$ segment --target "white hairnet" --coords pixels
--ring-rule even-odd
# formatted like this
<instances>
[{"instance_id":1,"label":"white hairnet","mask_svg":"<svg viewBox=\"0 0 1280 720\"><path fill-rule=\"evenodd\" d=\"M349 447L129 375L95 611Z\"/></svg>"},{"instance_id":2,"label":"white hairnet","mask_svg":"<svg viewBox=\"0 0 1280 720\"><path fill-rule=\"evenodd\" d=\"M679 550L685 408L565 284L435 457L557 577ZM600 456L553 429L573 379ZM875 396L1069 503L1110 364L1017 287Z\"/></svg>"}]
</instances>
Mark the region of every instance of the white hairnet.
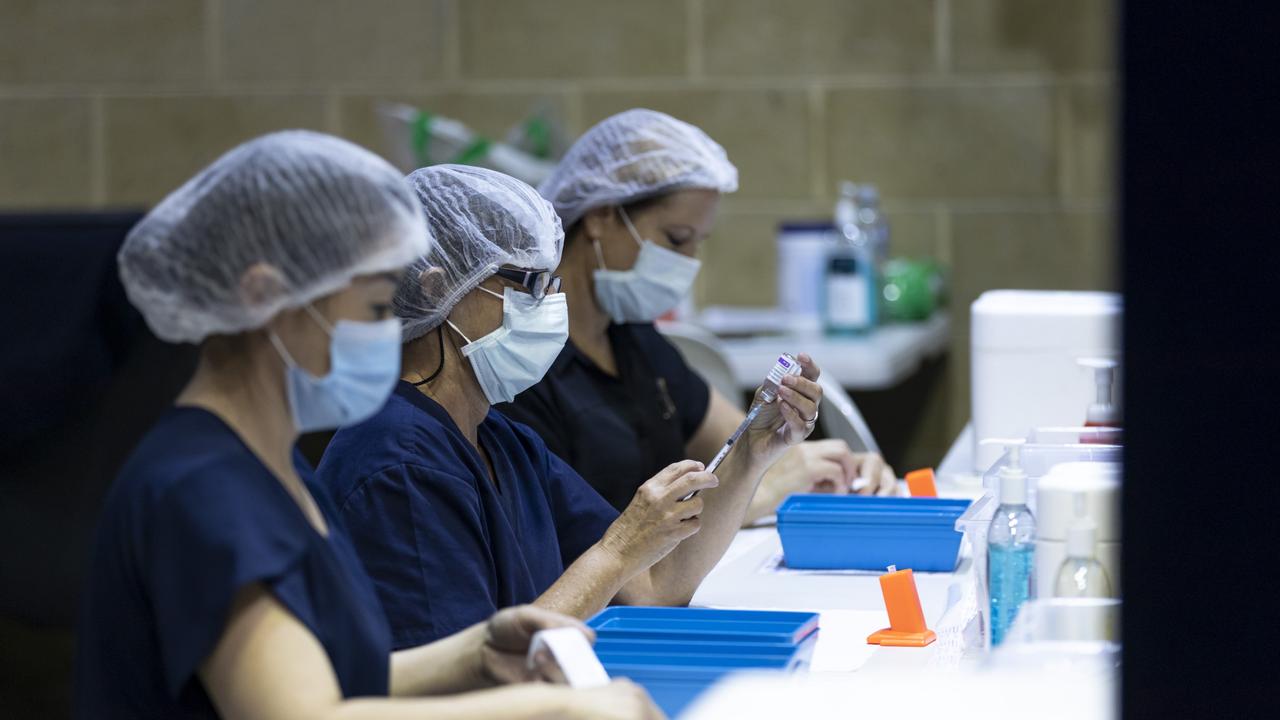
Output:
<instances>
[{"instance_id":1,"label":"white hairnet","mask_svg":"<svg viewBox=\"0 0 1280 720\"><path fill-rule=\"evenodd\" d=\"M622 205L660 194L686 188L708 189L726 193L737 190L737 169L728 159L723 148L698 128L661 112L645 109L632 109L607 118L590 129L573 144L552 173L539 187L541 194L552 202L565 228L570 227L590 209L607 205Z\"/></svg>"},{"instance_id":2,"label":"white hairnet","mask_svg":"<svg viewBox=\"0 0 1280 720\"><path fill-rule=\"evenodd\" d=\"M488 169L459 165L436 165L416 170L407 179L421 204L435 242L430 252L410 265L399 286L393 304L395 313L403 320L403 342L412 341L441 324L459 300L504 265L531 270L553 270L559 265L564 235L559 218L552 207L534 188L515 178Z\"/></svg>"},{"instance_id":3,"label":"white hairnet","mask_svg":"<svg viewBox=\"0 0 1280 720\"><path fill-rule=\"evenodd\" d=\"M164 199L130 231L119 253L120 276L130 300L139 309L156 335L169 342L198 342L212 334L231 334L261 327L282 309L301 306L345 287L355 276L398 269L429 250L431 241L420 210L398 171L377 156L342 139L310 131L286 131L263 136L232 149ZM268 269L267 281L246 289L241 284L246 271L256 266Z\"/></svg>"}]
</instances>

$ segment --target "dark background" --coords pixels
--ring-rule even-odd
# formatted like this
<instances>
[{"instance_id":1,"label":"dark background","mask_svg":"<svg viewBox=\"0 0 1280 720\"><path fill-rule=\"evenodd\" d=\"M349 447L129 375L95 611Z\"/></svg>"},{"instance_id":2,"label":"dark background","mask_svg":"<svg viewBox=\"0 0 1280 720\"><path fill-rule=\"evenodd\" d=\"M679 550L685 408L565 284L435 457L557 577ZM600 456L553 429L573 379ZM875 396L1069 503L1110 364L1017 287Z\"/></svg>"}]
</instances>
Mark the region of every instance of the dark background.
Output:
<instances>
[{"instance_id":1,"label":"dark background","mask_svg":"<svg viewBox=\"0 0 1280 720\"><path fill-rule=\"evenodd\" d=\"M1123 715L1127 718L1233 718L1280 717L1280 623L1277 450L1280 439L1276 390L1280 359L1277 353L1278 163L1280 37L1276 3L1128 2L1122 18L1121 229L1125 301L1126 453L1123 520L1124 614Z\"/></svg>"}]
</instances>

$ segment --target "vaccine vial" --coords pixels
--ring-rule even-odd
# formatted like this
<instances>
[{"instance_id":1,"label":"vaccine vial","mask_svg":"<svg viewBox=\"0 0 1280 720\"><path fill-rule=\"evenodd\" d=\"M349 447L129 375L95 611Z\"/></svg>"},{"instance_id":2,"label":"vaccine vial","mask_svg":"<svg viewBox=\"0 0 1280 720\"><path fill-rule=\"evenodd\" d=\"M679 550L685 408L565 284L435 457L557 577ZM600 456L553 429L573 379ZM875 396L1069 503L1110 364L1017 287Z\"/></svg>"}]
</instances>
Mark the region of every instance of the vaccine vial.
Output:
<instances>
[{"instance_id":1,"label":"vaccine vial","mask_svg":"<svg viewBox=\"0 0 1280 720\"><path fill-rule=\"evenodd\" d=\"M778 389L784 377L790 375L798 375L801 371L801 365L794 356L788 353L784 353L780 355L761 386L760 396L763 403L772 403L777 395Z\"/></svg>"}]
</instances>

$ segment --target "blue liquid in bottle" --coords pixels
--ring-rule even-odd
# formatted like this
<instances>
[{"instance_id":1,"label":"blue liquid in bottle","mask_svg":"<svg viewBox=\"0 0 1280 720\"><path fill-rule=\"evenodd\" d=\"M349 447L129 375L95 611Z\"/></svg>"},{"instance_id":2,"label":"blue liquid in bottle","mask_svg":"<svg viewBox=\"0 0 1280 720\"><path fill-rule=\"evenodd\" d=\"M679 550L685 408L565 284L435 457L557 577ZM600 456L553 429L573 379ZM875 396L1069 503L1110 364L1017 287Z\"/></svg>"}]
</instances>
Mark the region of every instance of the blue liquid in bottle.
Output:
<instances>
[{"instance_id":1,"label":"blue liquid in bottle","mask_svg":"<svg viewBox=\"0 0 1280 720\"><path fill-rule=\"evenodd\" d=\"M1011 627L1023 603L1031 597L1034 559L1034 544L1012 544L990 545L988 559L992 641L993 646L1000 644Z\"/></svg>"}]
</instances>

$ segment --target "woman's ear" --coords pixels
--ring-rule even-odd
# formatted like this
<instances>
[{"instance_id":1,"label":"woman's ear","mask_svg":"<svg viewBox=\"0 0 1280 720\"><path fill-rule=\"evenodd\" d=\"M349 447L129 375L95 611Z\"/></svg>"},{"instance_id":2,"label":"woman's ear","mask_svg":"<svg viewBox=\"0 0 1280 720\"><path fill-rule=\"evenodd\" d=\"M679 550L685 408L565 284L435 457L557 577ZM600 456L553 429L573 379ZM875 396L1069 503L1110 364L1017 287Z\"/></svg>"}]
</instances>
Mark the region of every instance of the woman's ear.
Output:
<instances>
[{"instance_id":1,"label":"woman's ear","mask_svg":"<svg viewBox=\"0 0 1280 720\"><path fill-rule=\"evenodd\" d=\"M240 278L238 291L241 302L250 307L254 307L269 304L281 296L287 289L288 285L282 273L275 266L265 263L259 262L247 268Z\"/></svg>"},{"instance_id":2,"label":"woman's ear","mask_svg":"<svg viewBox=\"0 0 1280 720\"><path fill-rule=\"evenodd\" d=\"M443 286L447 280L444 269L439 267L431 267L426 269L419 275L418 280L425 297L437 297L443 292Z\"/></svg>"}]
</instances>

